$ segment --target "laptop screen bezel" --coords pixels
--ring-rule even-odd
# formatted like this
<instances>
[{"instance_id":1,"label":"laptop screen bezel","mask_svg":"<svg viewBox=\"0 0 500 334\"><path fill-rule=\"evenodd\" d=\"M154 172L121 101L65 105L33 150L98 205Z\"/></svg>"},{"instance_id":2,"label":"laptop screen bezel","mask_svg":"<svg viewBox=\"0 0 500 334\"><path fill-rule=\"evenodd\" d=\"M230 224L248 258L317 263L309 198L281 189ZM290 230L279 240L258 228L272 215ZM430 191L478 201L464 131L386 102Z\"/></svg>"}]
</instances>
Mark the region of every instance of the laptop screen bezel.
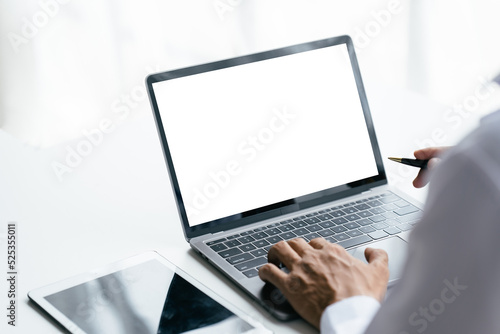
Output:
<instances>
[{"instance_id":1,"label":"laptop screen bezel","mask_svg":"<svg viewBox=\"0 0 500 334\"><path fill-rule=\"evenodd\" d=\"M387 180L369 108L363 83L352 40L349 36L345 35L281 48L214 62L153 74L146 78L146 85L154 117L176 202L178 211L183 227L186 240L206 234L219 232L235 228L309 208L363 192L375 187L387 184ZM289 199L263 207L232 215L194 226L190 226L182 195L169 148L155 94L153 84L164 81L227 68L319 49L333 46L345 44L347 48L361 104L377 168L378 175L295 198Z\"/></svg>"}]
</instances>

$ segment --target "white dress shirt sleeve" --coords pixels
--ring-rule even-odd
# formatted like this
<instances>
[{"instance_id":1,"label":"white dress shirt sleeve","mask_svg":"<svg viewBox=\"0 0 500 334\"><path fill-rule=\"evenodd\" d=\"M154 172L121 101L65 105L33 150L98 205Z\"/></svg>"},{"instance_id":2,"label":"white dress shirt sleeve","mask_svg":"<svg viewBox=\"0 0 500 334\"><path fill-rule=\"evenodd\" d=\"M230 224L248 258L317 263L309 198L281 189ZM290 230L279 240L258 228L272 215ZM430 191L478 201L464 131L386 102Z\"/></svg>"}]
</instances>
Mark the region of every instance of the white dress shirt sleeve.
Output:
<instances>
[{"instance_id":1,"label":"white dress shirt sleeve","mask_svg":"<svg viewBox=\"0 0 500 334\"><path fill-rule=\"evenodd\" d=\"M321 318L320 328L322 334L359 334L364 333L367 327L378 310L381 304L374 298L366 296L355 296L331 305L325 310Z\"/></svg>"}]
</instances>

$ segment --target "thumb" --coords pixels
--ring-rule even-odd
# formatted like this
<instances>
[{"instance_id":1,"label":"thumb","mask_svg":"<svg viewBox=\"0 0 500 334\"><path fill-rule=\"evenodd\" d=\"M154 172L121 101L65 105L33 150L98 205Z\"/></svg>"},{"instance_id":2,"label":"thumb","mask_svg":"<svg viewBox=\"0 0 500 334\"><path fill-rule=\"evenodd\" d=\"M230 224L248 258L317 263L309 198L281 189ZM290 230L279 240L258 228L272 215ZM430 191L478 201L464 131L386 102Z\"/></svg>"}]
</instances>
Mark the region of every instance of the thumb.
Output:
<instances>
[{"instance_id":1,"label":"thumb","mask_svg":"<svg viewBox=\"0 0 500 334\"><path fill-rule=\"evenodd\" d=\"M387 267L388 265L388 256L386 251L382 249L366 248L365 251L365 257L370 265L380 266Z\"/></svg>"}]
</instances>

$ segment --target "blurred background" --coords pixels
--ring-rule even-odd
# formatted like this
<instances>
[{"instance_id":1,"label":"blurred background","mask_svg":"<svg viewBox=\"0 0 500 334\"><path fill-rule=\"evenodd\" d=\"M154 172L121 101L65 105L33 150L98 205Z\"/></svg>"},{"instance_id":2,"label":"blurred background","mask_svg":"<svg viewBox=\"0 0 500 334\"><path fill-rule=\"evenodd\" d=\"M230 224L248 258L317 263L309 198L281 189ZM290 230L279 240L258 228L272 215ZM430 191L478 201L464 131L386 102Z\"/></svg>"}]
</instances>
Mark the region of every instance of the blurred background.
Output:
<instances>
[{"instance_id":1,"label":"blurred background","mask_svg":"<svg viewBox=\"0 0 500 334\"><path fill-rule=\"evenodd\" d=\"M343 1L321 0L199 0L181 1L163 0L123 1L36 0L14 1L0 0L0 128L24 143L36 147L50 147L82 136L82 131L96 128L104 117L116 122L133 123L136 118L150 111L144 88L144 80L147 74L343 34L350 34L355 42L362 72L370 93L369 85L411 91L440 103L444 108L463 103L465 98L500 71L500 41L497 37L500 2L493 0L382 0ZM489 98L475 108L472 117L490 110L496 99ZM460 122L458 118L448 123L456 125Z\"/></svg>"}]
</instances>

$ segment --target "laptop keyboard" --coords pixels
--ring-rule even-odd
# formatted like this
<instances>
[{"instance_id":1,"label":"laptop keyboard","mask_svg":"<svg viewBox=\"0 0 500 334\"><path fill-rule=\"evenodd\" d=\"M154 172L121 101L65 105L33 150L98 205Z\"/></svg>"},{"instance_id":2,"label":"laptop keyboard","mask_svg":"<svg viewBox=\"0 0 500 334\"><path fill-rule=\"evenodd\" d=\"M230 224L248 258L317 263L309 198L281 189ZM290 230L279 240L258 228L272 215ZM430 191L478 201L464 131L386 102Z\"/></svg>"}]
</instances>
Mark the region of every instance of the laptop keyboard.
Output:
<instances>
[{"instance_id":1,"label":"laptop keyboard","mask_svg":"<svg viewBox=\"0 0 500 334\"><path fill-rule=\"evenodd\" d=\"M293 218L215 240L205 243L247 277L254 277L258 275L258 268L267 263L267 253L271 246L282 240L289 240L299 237L309 241L315 238L322 237L331 242L336 243L346 248L357 246L365 243L409 230L421 217L422 211L391 192L387 192L372 197L310 213Z\"/></svg>"}]
</instances>

